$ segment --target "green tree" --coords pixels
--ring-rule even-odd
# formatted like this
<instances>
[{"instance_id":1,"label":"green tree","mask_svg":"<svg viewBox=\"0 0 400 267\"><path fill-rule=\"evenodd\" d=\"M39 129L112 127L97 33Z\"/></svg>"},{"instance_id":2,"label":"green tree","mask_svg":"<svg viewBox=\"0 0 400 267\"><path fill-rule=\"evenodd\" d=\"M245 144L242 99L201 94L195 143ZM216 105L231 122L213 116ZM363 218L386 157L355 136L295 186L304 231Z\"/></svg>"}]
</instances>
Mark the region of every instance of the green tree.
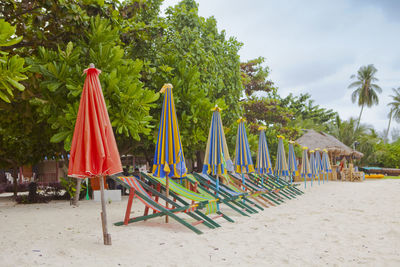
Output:
<instances>
[{"instance_id":1,"label":"green tree","mask_svg":"<svg viewBox=\"0 0 400 267\"><path fill-rule=\"evenodd\" d=\"M38 81L38 95L31 102L38 110L43 120L47 121L55 133L52 138L52 142L64 142L64 147L67 152L70 147L84 79L82 72L90 63L94 63L96 67L102 70L100 78L111 122L116 132L117 141L129 138L140 141L140 134L148 135L151 130L149 110L154 106L153 102L158 99L158 94L143 88L143 84L139 79L143 64L141 60L134 60L125 58L124 51L119 45L119 33L118 28L112 26L107 20L97 17L90 20L90 27L85 38L77 41L77 46L70 41L65 49L52 50L40 47L38 55L32 59L32 71L42 74Z\"/></svg>"},{"instance_id":2,"label":"green tree","mask_svg":"<svg viewBox=\"0 0 400 267\"><path fill-rule=\"evenodd\" d=\"M269 92L275 93L276 89L274 86L273 82L269 79L269 75L270 71L268 67L263 67L263 63L265 62L265 58L259 57L240 64L241 70L242 81L244 89L245 95L248 97L252 95L256 92L264 92L271 93Z\"/></svg>"},{"instance_id":3,"label":"green tree","mask_svg":"<svg viewBox=\"0 0 400 267\"><path fill-rule=\"evenodd\" d=\"M240 64L238 51L242 45L233 38L227 38L224 31L220 32L217 27L215 17L205 18L198 15L198 6L194 0L185 0L167 9L165 19L155 14L159 7L159 1L151 1L147 7L154 11L148 20L140 17L123 22L127 30L123 39L128 48L129 54L132 58L140 58L144 63L141 80L147 87L157 91L167 82L172 84L180 130L182 143L185 149L185 157L193 160L195 155L200 166L202 162L199 152L204 150L207 139L210 120L212 113L210 109L216 104L228 112L222 112L223 123L228 127L234 123L240 114L240 107L238 103L242 93L242 86L240 72ZM158 131L156 127L147 140L138 144L134 151L138 154L144 153L150 162L154 153L154 141ZM160 117L162 98L156 108L151 111L157 125ZM144 44L140 45L136 42L137 38L145 38Z\"/></svg>"},{"instance_id":4,"label":"green tree","mask_svg":"<svg viewBox=\"0 0 400 267\"><path fill-rule=\"evenodd\" d=\"M388 126L386 133L386 142L388 139L389 132L390 130L391 120L394 118L396 122L400 122L400 87L396 88L398 89L392 88L392 90L394 94L389 96L392 98L392 103L391 101L388 105L390 106L390 111L388 115L389 119Z\"/></svg>"},{"instance_id":5,"label":"green tree","mask_svg":"<svg viewBox=\"0 0 400 267\"><path fill-rule=\"evenodd\" d=\"M267 125L266 135L269 147L271 157L274 161L276 155L278 140L277 135L281 134L290 139L294 139L300 134L300 129L292 127L289 125L293 117L293 113L289 108L282 104L282 100L277 93L278 88L274 84L269 77L269 68L263 66L264 62L264 58L259 58L241 63L242 81L244 88L244 98L240 104L243 109L243 114L247 121L246 125L250 147L252 151L253 157L255 160L258 144L258 137L259 133L258 128L261 125ZM235 145L237 125L234 125L233 134L230 138L228 133L227 135L228 143L232 143L233 150Z\"/></svg>"},{"instance_id":6,"label":"green tree","mask_svg":"<svg viewBox=\"0 0 400 267\"><path fill-rule=\"evenodd\" d=\"M375 162L377 166L389 168L399 168L400 166L399 161L400 163L400 140L398 140L390 144L382 142L377 144L376 147L375 158Z\"/></svg>"},{"instance_id":7,"label":"green tree","mask_svg":"<svg viewBox=\"0 0 400 267\"><path fill-rule=\"evenodd\" d=\"M125 30L120 22L129 16L130 5L136 7L137 1L126 2L123 6L112 1L35 1L28 5L23 2L5 1L0 4L1 16L16 25L16 34L24 32L24 40L7 48L10 54L18 54L24 56L29 56L29 61L33 66L29 73L29 82L24 94L21 94L20 100L31 107L30 113L26 113L32 121L45 129L35 128L35 134L46 132L42 137L46 145L41 144L45 148L52 146L53 150L47 153L67 156L70 144L84 78L81 72L87 67L89 63L93 63L103 71L100 77L111 121L116 133L116 138L123 154L127 146L139 141L141 136L149 134L153 126L149 112L158 98L158 94L146 88L140 80L144 62L140 60L131 59L127 57L122 39ZM37 140L31 136L27 136L15 140L34 144ZM5 113L1 120L6 119ZM26 154L21 156L30 157Z\"/></svg>"},{"instance_id":8,"label":"green tree","mask_svg":"<svg viewBox=\"0 0 400 267\"><path fill-rule=\"evenodd\" d=\"M367 134L369 130L373 129L369 126L364 124L356 125L358 124L356 119L354 118L350 118L346 120L345 121L341 120L339 116L337 116L335 122L331 124L331 126L329 130L329 133L336 137L339 140L346 145L352 148L355 141L359 141L358 139L362 136Z\"/></svg>"},{"instance_id":9,"label":"green tree","mask_svg":"<svg viewBox=\"0 0 400 267\"><path fill-rule=\"evenodd\" d=\"M351 148L354 148L364 154L360 162L361 164L374 165L376 164L377 156L376 158L377 145L381 143L382 139L378 135L376 131L370 126L363 124L357 126L357 122L356 118L351 118L345 121L341 120L339 116L337 116L335 121L329 126L328 132L334 136L343 143Z\"/></svg>"},{"instance_id":10,"label":"green tree","mask_svg":"<svg viewBox=\"0 0 400 267\"><path fill-rule=\"evenodd\" d=\"M381 93L382 89L375 83L379 80L375 77L377 70L372 63L369 65L360 67L356 75L353 75L349 78L356 80L347 87L350 89L355 88L351 96L351 99L354 104L357 100L357 105L361 106L361 109L357 124L357 128L359 126L362 113L365 106L370 107L379 103L379 99L377 93Z\"/></svg>"}]
</instances>

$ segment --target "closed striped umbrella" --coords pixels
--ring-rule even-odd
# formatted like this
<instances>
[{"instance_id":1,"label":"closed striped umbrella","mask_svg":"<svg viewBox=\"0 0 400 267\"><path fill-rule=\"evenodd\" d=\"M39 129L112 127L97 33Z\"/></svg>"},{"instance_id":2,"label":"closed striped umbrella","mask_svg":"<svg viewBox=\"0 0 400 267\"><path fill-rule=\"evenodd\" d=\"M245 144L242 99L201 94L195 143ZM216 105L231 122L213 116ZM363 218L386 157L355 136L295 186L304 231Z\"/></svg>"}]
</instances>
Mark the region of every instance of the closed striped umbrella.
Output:
<instances>
[{"instance_id":1,"label":"closed striped umbrella","mask_svg":"<svg viewBox=\"0 0 400 267\"><path fill-rule=\"evenodd\" d=\"M233 164L230 158L229 153L227 146L224 132L220 113L221 109L217 106L211 110L213 111L209 133L202 172L206 174L219 175L227 173L227 168L229 171L233 171Z\"/></svg>"},{"instance_id":2,"label":"closed striped umbrella","mask_svg":"<svg viewBox=\"0 0 400 267\"><path fill-rule=\"evenodd\" d=\"M256 170L258 174L272 174L272 165L270 159L269 151L265 133L266 126L261 126L257 129L260 131L259 136L258 150L257 157L256 166Z\"/></svg>"},{"instance_id":3,"label":"closed striped umbrella","mask_svg":"<svg viewBox=\"0 0 400 267\"><path fill-rule=\"evenodd\" d=\"M324 173L323 172L322 158L321 155L320 150L321 149L317 148L315 150L315 157L317 173L318 178L318 182L320 185L320 174Z\"/></svg>"},{"instance_id":4,"label":"closed striped umbrella","mask_svg":"<svg viewBox=\"0 0 400 267\"><path fill-rule=\"evenodd\" d=\"M239 123L238 131L237 132L235 152L235 171L238 173L250 173L255 172L254 166L252 161L251 154L248 142L245 126L245 124L244 124L246 120L244 118L240 118L237 122Z\"/></svg>"},{"instance_id":5,"label":"closed striped umbrella","mask_svg":"<svg viewBox=\"0 0 400 267\"><path fill-rule=\"evenodd\" d=\"M165 84L162 88L160 92L165 93L164 98L156 146L152 174L157 177L186 177L186 168L182 146L180 138L179 130L173 97L172 88L173 88L171 84Z\"/></svg>"},{"instance_id":6,"label":"closed striped umbrella","mask_svg":"<svg viewBox=\"0 0 400 267\"><path fill-rule=\"evenodd\" d=\"M313 180L316 176L318 174L316 161L315 156L315 152L316 151L312 150L310 152L310 159L311 175L312 173L311 179L312 177L311 181L311 185L312 187Z\"/></svg>"},{"instance_id":7,"label":"closed striped umbrella","mask_svg":"<svg viewBox=\"0 0 400 267\"><path fill-rule=\"evenodd\" d=\"M216 175L216 191L217 197L219 192L219 175L226 174L228 170L233 172L233 164L230 158L229 153L227 146L224 132L220 113L221 109L217 106L211 110L213 111L207 144L205 154L205 156L202 173ZM217 208L219 211L219 205L217 202Z\"/></svg>"},{"instance_id":8,"label":"closed striped umbrella","mask_svg":"<svg viewBox=\"0 0 400 267\"><path fill-rule=\"evenodd\" d=\"M292 177L295 176L298 169L297 164L297 162L294 149L294 141L289 141L288 158L288 167L291 178L291 184L292 182Z\"/></svg>"},{"instance_id":9,"label":"closed striped umbrella","mask_svg":"<svg viewBox=\"0 0 400 267\"><path fill-rule=\"evenodd\" d=\"M307 147L303 147L302 158L302 163L300 173L301 177L303 178L305 183L305 188L306 186L306 184L307 178L311 178L312 175L311 170L310 164L308 156L308 149Z\"/></svg>"},{"instance_id":10,"label":"closed striped umbrella","mask_svg":"<svg viewBox=\"0 0 400 267\"><path fill-rule=\"evenodd\" d=\"M173 88L171 84L165 84L160 91L161 93L165 93L163 103L156 146L152 174L157 177L166 178L166 196L169 197L169 177L186 177L186 168L183 150L180 138L179 130L173 98L172 88ZM166 222L168 222L168 216L166 216ZM168 208L168 203L166 205Z\"/></svg>"},{"instance_id":11,"label":"closed striped umbrella","mask_svg":"<svg viewBox=\"0 0 400 267\"><path fill-rule=\"evenodd\" d=\"M323 171L326 176L326 180L328 181L328 173L331 173L332 171L332 170L328 154L326 149L323 150L322 161Z\"/></svg>"},{"instance_id":12,"label":"closed striped umbrella","mask_svg":"<svg viewBox=\"0 0 400 267\"><path fill-rule=\"evenodd\" d=\"M243 184L245 184L244 172L245 173L250 173L255 172L254 166L252 161L251 154L248 142L245 126L245 119L241 117L237 122L239 123L236 139L235 155L235 159L234 163L236 172L242 174Z\"/></svg>"},{"instance_id":13,"label":"closed striped umbrella","mask_svg":"<svg viewBox=\"0 0 400 267\"><path fill-rule=\"evenodd\" d=\"M278 146L277 155L274 173L279 179L279 177L288 176L289 174L289 172L285 154L285 151L283 141L284 137L280 135L278 135L279 141Z\"/></svg>"}]
</instances>

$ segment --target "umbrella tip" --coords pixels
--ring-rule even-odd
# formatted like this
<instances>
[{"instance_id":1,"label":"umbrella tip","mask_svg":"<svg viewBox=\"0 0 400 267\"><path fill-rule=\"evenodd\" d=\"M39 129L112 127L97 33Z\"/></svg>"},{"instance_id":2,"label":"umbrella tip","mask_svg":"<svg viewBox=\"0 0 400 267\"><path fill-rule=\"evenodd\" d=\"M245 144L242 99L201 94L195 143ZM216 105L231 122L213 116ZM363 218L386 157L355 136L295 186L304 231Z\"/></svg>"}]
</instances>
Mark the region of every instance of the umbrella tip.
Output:
<instances>
[{"instance_id":1,"label":"umbrella tip","mask_svg":"<svg viewBox=\"0 0 400 267\"><path fill-rule=\"evenodd\" d=\"M173 88L172 84L168 83L167 83L165 84L164 84L160 91L160 93L164 93L167 88L171 88L172 89Z\"/></svg>"},{"instance_id":2,"label":"umbrella tip","mask_svg":"<svg viewBox=\"0 0 400 267\"><path fill-rule=\"evenodd\" d=\"M217 103L214 108L211 109L211 111L216 111L220 112L222 109L218 107Z\"/></svg>"},{"instance_id":3,"label":"umbrella tip","mask_svg":"<svg viewBox=\"0 0 400 267\"><path fill-rule=\"evenodd\" d=\"M266 128L268 127L262 125L258 127L258 129L259 131L264 130L268 129Z\"/></svg>"},{"instance_id":4,"label":"umbrella tip","mask_svg":"<svg viewBox=\"0 0 400 267\"><path fill-rule=\"evenodd\" d=\"M247 120L241 116L237 121L237 123L245 122Z\"/></svg>"},{"instance_id":5,"label":"umbrella tip","mask_svg":"<svg viewBox=\"0 0 400 267\"><path fill-rule=\"evenodd\" d=\"M90 63L89 66L89 68L95 68L95 67L94 63Z\"/></svg>"}]
</instances>

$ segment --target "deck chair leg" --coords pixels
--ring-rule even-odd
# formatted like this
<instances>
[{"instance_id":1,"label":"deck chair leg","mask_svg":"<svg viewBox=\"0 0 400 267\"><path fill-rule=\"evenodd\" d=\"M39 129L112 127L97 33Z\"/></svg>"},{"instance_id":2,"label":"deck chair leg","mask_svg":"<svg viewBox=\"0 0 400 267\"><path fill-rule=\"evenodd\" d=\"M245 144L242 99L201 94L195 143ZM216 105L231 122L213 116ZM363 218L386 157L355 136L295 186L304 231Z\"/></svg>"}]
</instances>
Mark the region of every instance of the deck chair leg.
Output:
<instances>
[{"instance_id":1,"label":"deck chair leg","mask_svg":"<svg viewBox=\"0 0 400 267\"><path fill-rule=\"evenodd\" d=\"M249 205L253 205L258 207L258 205L251 200L250 199L250 198L254 200L255 199L251 196L247 197L246 198L246 202L240 201L232 202L239 206L243 209L247 211L248 213L253 214L258 213L258 211ZM259 209L262 210L263 210L263 208Z\"/></svg>"},{"instance_id":2,"label":"deck chair leg","mask_svg":"<svg viewBox=\"0 0 400 267\"><path fill-rule=\"evenodd\" d=\"M250 216L239 209L232 205L232 203L233 203L237 204L234 202L230 203L228 202L224 202L224 204L225 204L230 207L230 208L234 210L240 214L244 216L250 217Z\"/></svg>"},{"instance_id":3,"label":"deck chair leg","mask_svg":"<svg viewBox=\"0 0 400 267\"><path fill-rule=\"evenodd\" d=\"M223 213L219 211L217 211L217 214L221 215L223 218L230 222L234 222L235 221Z\"/></svg>"},{"instance_id":4,"label":"deck chair leg","mask_svg":"<svg viewBox=\"0 0 400 267\"><path fill-rule=\"evenodd\" d=\"M203 224L211 229L214 229L221 226L213 221L212 223L202 216L201 215L200 216L201 212L193 211L195 212L191 212L185 213L189 216L193 218L197 221L196 224L203 223Z\"/></svg>"},{"instance_id":5,"label":"deck chair leg","mask_svg":"<svg viewBox=\"0 0 400 267\"><path fill-rule=\"evenodd\" d=\"M131 188L130 190L129 197L127 205L127 207L124 221L124 225L127 225L129 221L130 217L131 209L133 200L135 193L134 189Z\"/></svg>"}]
</instances>

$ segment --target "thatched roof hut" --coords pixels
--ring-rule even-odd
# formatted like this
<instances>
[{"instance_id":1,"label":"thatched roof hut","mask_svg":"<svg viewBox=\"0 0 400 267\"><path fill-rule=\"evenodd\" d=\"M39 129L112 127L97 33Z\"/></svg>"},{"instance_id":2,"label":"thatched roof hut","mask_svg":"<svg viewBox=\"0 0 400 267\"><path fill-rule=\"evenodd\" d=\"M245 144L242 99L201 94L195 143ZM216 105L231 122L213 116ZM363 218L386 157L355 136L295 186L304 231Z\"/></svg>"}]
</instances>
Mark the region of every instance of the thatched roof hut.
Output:
<instances>
[{"instance_id":1,"label":"thatched roof hut","mask_svg":"<svg viewBox=\"0 0 400 267\"><path fill-rule=\"evenodd\" d=\"M354 158L361 158L363 155L363 153L352 149L346 145L341 142L333 136L323 132L318 132L312 129L308 129L303 136L296 140L299 145L308 147L311 150L318 148L327 150L333 154L336 155L352 156Z\"/></svg>"}]
</instances>

